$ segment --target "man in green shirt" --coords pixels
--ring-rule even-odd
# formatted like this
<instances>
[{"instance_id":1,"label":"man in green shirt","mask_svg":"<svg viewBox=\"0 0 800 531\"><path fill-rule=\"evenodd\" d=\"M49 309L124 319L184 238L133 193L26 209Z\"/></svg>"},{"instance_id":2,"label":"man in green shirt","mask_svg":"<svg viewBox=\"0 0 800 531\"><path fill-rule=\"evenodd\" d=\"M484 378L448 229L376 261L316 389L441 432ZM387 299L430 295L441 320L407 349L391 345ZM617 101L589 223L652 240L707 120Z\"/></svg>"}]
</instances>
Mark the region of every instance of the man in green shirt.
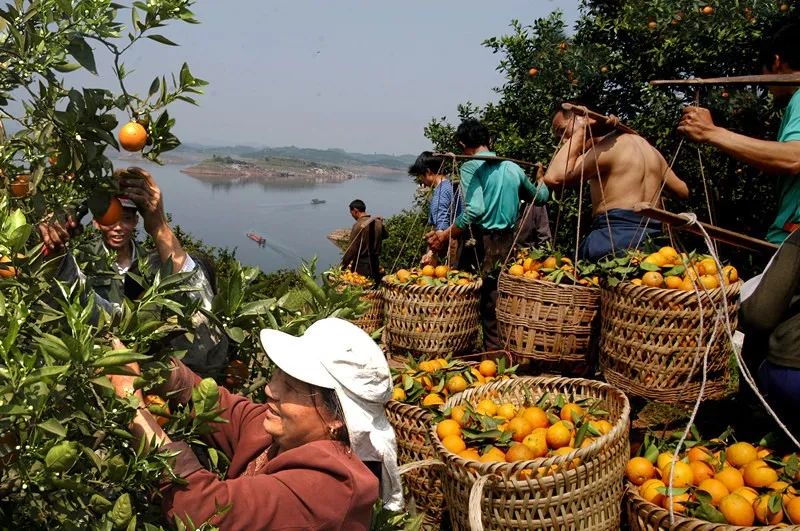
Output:
<instances>
[{"instance_id":1,"label":"man in green shirt","mask_svg":"<svg viewBox=\"0 0 800 531\"><path fill-rule=\"evenodd\" d=\"M465 231L470 231L473 238L479 240L477 247L462 249L461 267L475 253L475 262L484 280L481 301L481 312L484 329L485 350L493 350L502 348L497 332L495 305L497 294L497 280L489 274L506 259L514 240L514 231L520 208L520 194L537 204L544 204L550 195L546 185L532 183L518 165L509 161L500 162L477 160L469 160L462 165L460 171L460 192L464 200L464 210L450 227L444 230L432 231L426 235L430 247L435 251L444 247L453 238L457 238ZM461 123L456 132L456 138L466 155L496 156L488 147L490 142L488 129L476 119L468 119Z\"/></svg>"},{"instance_id":2,"label":"man in green shirt","mask_svg":"<svg viewBox=\"0 0 800 531\"><path fill-rule=\"evenodd\" d=\"M797 86L770 86L769 90L778 104L787 104L776 141L769 141L748 137L715 125L708 110L700 107L685 107L678 130L692 140L714 146L728 154L767 173L778 177L778 212L767 233L767 240L776 244L782 243L790 233L800 227L800 93ZM787 74L800 73L800 24L792 23L780 29L762 50L762 66L765 74Z\"/></svg>"}]
</instances>

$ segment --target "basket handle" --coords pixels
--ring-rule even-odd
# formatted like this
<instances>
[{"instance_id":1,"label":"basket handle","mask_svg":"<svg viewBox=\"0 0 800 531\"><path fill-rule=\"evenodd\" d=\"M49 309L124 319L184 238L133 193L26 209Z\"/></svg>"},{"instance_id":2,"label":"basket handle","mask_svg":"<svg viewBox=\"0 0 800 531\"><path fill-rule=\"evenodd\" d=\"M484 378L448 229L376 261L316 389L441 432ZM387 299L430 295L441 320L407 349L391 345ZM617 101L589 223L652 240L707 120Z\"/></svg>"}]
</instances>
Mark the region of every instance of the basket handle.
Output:
<instances>
[{"instance_id":1,"label":"basket handle","mask_svg":"<svg viewBox=\"0 0 800 531\"><path fill-rule=\"evenodd\" d=\"M443 462L437 459L427 459L401 465L398 469L399 474L402 475L410 471L414 470L418 468L425 468L429 467L436 468L441 468L445 465Z\"/></svg>"},{"instance_id":2,"label":"basket handle","mask_svg":"<svg viewBox=\"0 0 800 531\"><path fill-rule=\"evenodd\" d=\"M477 479L471 488L469 497L468 510L469 523L471 531L483 531L481 501L485 484L491 479L491 475L483 475Z\"/></svg>"}]
</instances>

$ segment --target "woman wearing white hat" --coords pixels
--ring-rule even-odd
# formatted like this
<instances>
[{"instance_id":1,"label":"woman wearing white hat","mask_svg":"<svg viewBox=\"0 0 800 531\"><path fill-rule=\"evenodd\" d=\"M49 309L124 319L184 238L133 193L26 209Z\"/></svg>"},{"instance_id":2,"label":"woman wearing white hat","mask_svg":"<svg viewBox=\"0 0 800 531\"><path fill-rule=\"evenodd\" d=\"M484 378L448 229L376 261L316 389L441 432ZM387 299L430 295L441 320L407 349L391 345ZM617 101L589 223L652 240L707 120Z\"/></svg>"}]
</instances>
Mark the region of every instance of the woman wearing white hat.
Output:
<instances>
[{"instance_id":1,"label":"woman wearing white hat","mask_svg":"<svg viewBox=\"0 0 800 531\"><path fill-rule=\"evenodd\" d=\"M172 442L145 408L138 411L131 428L134 433L177 453L173 469L186 483L183 487L171 483L162 487L166 517L190 518L197 525L209 519L222 530L331 529L368 530L372 506L380 494L387 507L396 510L402 507L402 494L397 470L395 438L382 408L391 396L391 378L383 353L365 332L347 321L331 318L316 322L299 338L274 330L261 330L261 344L276 368L266 389L267 403L258 404L220 388L220 405L227 423L216 425L217 431L209 437L208 443L228 455L231 462L225 480L203 468L186 442ZM184 403L190 401L192 387L201 380L178 360L164 392L175 392L171 399ZM133 393L133 376L112 376L112 381L121 397ZM365 461L380 469L380 481L369 469ZM232 509L220 515L218 509L230 504Z\"/></svg>"}]
</instances>

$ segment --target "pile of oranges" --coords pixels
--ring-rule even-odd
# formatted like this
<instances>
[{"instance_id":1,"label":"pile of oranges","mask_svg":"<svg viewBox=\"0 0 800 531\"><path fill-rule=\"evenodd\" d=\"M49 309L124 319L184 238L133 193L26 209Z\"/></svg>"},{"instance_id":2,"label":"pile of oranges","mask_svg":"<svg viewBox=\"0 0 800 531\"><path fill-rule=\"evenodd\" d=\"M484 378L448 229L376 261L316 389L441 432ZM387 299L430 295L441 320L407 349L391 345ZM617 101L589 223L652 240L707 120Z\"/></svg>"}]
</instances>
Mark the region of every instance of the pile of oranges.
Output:
<instances>
[{"instance_id":1,"label":"pile of oranges","mask_svg":"<svg viewBox=\"0 0 800 531\"><path fill-rule=\"evenodd\" d=\"M585 448L597 438L609 433L614 426L607 420L608 414L595 399L569 401L562 395L547 394L536 403L528 402L519 407L508 401L486 397L474 404L457 405L445 412L445 418L436 424L436 434L446 449L465 459L483 462L505 462L528 461L555 456L566 456L578 448ZM537 476L549 474L559 469L554 465L552 469L536 468L524 469L517 473L519 478L530 477L535 471ZM578 466L581 462L575 457L568 466Z\"/></svg>"},{"instance_id":2,"label":"pile of oranges","mask_svg":"<svg viewBox=\"0 0 800 531\"><path fill-rule=\"evenodd\" d=\"M361 274L347 269L344 269L334 275L333 280L335 282L342 283L366 289L370 289L373 285L373 281Z\"/></svg>"},{"instance_id":3,"label":"pile of oranges","mask_svg":"<svg viewBox=\"0 0 800 531\"><path fill-rule=\"evenodd\" d=\"M453 269L446 265L439 265L437 266L427 265L421 268L401 269L392 274L386 276L385 280L390 283L403 285L440 286L465 285L474 282L476 277L470 273Z\"/></svg>"},{"instance_id":4,"label":"pile of oranges","mask_svg":"<svg viewBox=\"0 0 800 531\"><path fill-rule=\"evenodd\" d=\"M627 463L626 478L638 487L640 496L649 502L667 509L671 506L675 513L715 522L741 526L774 525L784 522L800 524L800 498L792 484L800 481L800 459L796 453L777 458L770 449L745 442L737 442L727 445L719 439L696 442L673 463L673 452L648 451L646 456L634 457ZM672 498L667 494L670 475L672 475Z\"/></svg>"},{"instance_id":5,"label":"pile of oranges","mask_svg":"<svg viewBox=\"0 0 800 531\"><path fill-rule=\"evenodd\" d=\"M450 395L463 391L470 387L476 387L498 379L508 379L514 372L517 366L507 367L505 359L485 360L476 365L464 361L440 358L415 362L412 358L399 370L393 370L393 400L419 406L437 408L445 403L445 399Z\"/></svg>"},{"instance_id":6,"label":"pile of oranges","mask_svg":"<svg viewBox=\"0 0 800 531\"><path fill-rule=\"evenodd\" d=\"M613 267L611 275L616 274L631 280L633 284L652 287L688 291L694 291L695 287L707 290L719 288L721 284L717 263L710 255L678 253L673 247L665 246L652 253L646 254L636 251L630 251L627 256L610 261ZM727 285L735 283L740 279L736 268L726 264L722 269L722 284Z\"/></svg>"},{"instance_id":7,"label":"pile of oranges","mask_svg":"<svg viewBox=\"0 0 800 531\"><path fill-rule=\"evenodd\" d=\"M597 266L587 262L579 260L575 265L571 259L547 249L534 249L519 249L515 256L515 260L508 265L507 271L511 276L520 277L536 280L544 280L556 283L575 283L586 286L599 286L600 278L597 274Z\"/></svg>"}]
</instances>

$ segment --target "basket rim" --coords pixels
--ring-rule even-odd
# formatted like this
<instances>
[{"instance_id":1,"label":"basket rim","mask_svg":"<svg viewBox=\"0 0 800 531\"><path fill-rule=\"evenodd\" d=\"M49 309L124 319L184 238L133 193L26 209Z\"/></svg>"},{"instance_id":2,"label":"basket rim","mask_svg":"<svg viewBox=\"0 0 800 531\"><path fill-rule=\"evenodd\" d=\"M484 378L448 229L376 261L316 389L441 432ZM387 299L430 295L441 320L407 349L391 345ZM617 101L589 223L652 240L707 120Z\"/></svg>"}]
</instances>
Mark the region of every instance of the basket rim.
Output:
<instances>
[{"instance_id":1,"label":"basket rim","mask_svg":"<svg viewBox=\"0 0 800 531\"><path fill-rule=\"evenodd\" d=\"M520 377L497 381L464 391L449 397L444 406L445 410L466 401L468 397L481 391L485 393L505 388L528 384L555 383L561 382L594 386L602 388L622 402L621 422L615 423L609 433L596 438L588 447L575 449L566 455L545 457L523 461L482 463L478 461L463 458L444 447L436 432L436 426L432 425L429 431L432 442L438 454L446 464L454 464L459 467L474 471L479 476L492 475L502 477L502 482L514 484L527 483L525 479L517 479L511 475L521 470L564 465L577 458L584 462L600 454L602 448L610 441L615 441L627 435L630 422L630 403L625 393L613 386L604 382L582 378L553 377L543 376L522 376ZM560 473L576 473L577 467L561 470ZM541 481L553 475L530 478Z\"/></svg>"},{"instance_id":2,"label":"basket rim","mask_svg":"<svg viewBox=\"0 0 800 531\"><path fill-rule=\"evenodd\" d=\"M676 295L684 295L696 296L695 291L687 291L676 289L655 287L633 284L631 281L625 280L614 286L605 285L601 286L601 290L617 293L625 291L630 292L636 292L661 295L668 293ZM740 291L743 284L742 280L737 280L735 283L711 289L697 288L701 295L708 296L713 296L725 291L726 295L732 295Z\"/></svg>"},{"instance_id":3,"label":"basket rim","mask_svg":"<svg viewBox=\"0 0 800 531\"><path fill-rule=\"evenodd\" d=\"M477 291L482 285L482 278L478 277L472 282L466 284L456 285L449 285L437 286L429 285L407 284L400 284L393 282L387 281L388 274L381 279L380 287L378 289L382 290L407 291L432 292L447 291Z\"/></svg>"},{"instance_id":4,"label":"basket rim","mask_svg":"<svg viewBox=\"0 0 800 531\"><path fill-rule=\"evenodd\" d=\"M544 287L552 287L556 289L571 290L597 291L599 293L601 286L586 286L575 283L567 284L556 283L544 280L528 278L523 276L515 276L504 270L502 270L498 278L498 282L502 279L508 279L513 282L518 281L531 284L538 284Z\"/></svg>"},{"instance_id":5,"label":"basket rim","mask_svg":"<svg viewBox=\"0 0 800 531\"><path fill-rule=\"evenodd\" d=\"M779 526L775 525L753 526L742 526L727 524L712 523L702 519L674 514L675 519L670 528L674 528L681 524L692 525L692 529L696 529L700 531L772 531L780 529L800 530L800 525ZM642 498L638 492L638 488L629 481L625 480L624 498L627 503L633 505L631 509L637 513L647 511L646 515L656 514L659 520L668 522L669 515L667 510ZM704 527L695 527L699 524Z\"/></svg>"}]
</instances>

